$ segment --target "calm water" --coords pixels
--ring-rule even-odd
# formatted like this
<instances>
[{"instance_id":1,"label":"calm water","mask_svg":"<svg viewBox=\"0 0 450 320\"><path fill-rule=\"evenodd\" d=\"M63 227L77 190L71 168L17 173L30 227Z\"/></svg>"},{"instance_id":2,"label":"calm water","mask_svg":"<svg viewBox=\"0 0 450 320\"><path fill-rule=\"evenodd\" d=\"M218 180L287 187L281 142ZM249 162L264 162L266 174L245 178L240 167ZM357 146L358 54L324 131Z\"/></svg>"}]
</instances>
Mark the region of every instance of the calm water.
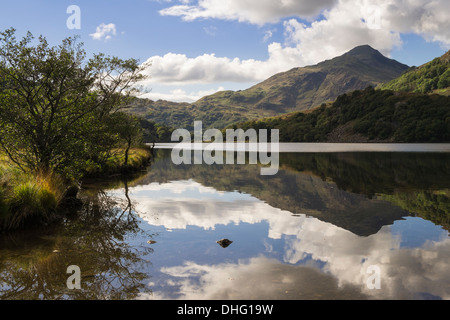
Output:
<instances>
[{"instance_id":1,"label":"calm water","mask_svg":"<svg viewBox=\"0 0 450 320\"><path fill-rule=\"evenodd\" d=\"M299 145L286 145L281 148L280 168L276 176L261 176L259 165L173 165L167 146L155 151L157 158L148 170L127 179L118 177L104 181L84 184L82 194L85 204L79 211L69 213L63 224L42 230L13 233L0 237L0 297L4 299L233 299L450 299L450 145ZM81 269L81 290L67 289L67 268L75 264ZM233 241L227 248L221 247L216 241L224 238Z\"/></svg>"}]
</instances>

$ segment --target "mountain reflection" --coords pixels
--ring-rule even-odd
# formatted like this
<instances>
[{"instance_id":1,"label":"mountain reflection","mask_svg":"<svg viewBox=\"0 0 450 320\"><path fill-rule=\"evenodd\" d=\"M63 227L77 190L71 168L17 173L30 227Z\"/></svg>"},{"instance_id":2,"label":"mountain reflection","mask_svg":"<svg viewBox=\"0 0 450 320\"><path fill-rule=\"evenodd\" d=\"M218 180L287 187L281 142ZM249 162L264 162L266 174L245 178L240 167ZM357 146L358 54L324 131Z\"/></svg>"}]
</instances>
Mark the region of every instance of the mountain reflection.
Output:
<instances>
[{"instance_id":1,"label":"mountain reflection","mask_svg":"<svg viewBox=\"0 0 450 320\"><path fill-rule=\"evenodd\" d=\"M32 232L19 232L2 235L0 249L0 299L229 299L450 299L450 277L447 269L450 264L450 203L449 154L393 153L281 153L279 173L274 176L261 176L257 165L205 165L177 166L172 163L169 150L157 150L157 156L148 171L129 178L84 184L82 192L84 203L82 208L68 215L61 225ZM79 265L82 276L82 290L69 290L66 285L68 265ZM372 289L367 285L372 265L380 269L380 289ZM231 246L222 249L216 242L224 237L233 241Z\"/></svg>"},{"instance_id":2,"label":"mountain reflection","mask_svg":"<svg viewBox=\"0 0 450 320\"><path fill-rule=\"evenodd\" d=\"M175 287L173 295L163 292L156 292L151 295L140 294L140 298L163 299L254 299L296 299L333 298L341 299L390 298L411 299L419 298L426 293L435 298L449 299L450 278L446 268L450 263L450 239L445 231L441 230L435 241L426 237L418 247L410 248L403 246L405 239L391 230L392 226L384 226L375 234L365 237L359 236L345 229L306 215L294 215L290 212L275 208L249 195L236 192L220 192L193 181L189 180L139 186L131 189L132 198L141 217L151 225L164 227L172 230L183 229L193 226L212 231L220 225L258 224L264 221L268 224L268 239L284 239L282 259L276 260L261 256L268 252L250 252L254 257L240 260L236 263L203 264L190 260L173 267L164 267L160 270L165 275L166 283L158 283L159 287ZM368 268L374 265L381 269L381 290L369 290L366 285ZM242 244L233 243L237 250L242 250ZM247 241L252 241L252 234L247 234ZM195 247L200 253L203 249Z\"/></svg>"},{"instance_id":3,"label":"mountain reflection","mask_svg":"<svg viewBox=\"0 0 450 320\"><path fill-rule=\"evenodd\" d=\"M431 228L432 232L424 236L420 230L411 237L397 229L407 228L409 221L403 220L409 216L420 216L448 228L449 214L449 161L447 154L353 154L282 154L282 170L274 177L261 177L256 166L173 166L167 158L168 152L164 150L146 178L132 192L138 208L142 218L152 225L158 225L170 229L187 229L190 225L211 231L219 226L267 223L268 229L266 237L270 239L283 239L282 257L278 259L267 258L268 251L255 252L253 257L233 263L202 264L193 260L186 260L182 264L160 269L170 280L158 287L176 287L172 294L162 291L155 292L153 296L140 295L141 298L164 299L170 298L191 299L376 299L450 299L450 278L445 268L450 264L450 239L447 232L420 218L412 218L424 229ZM381 269L381 290L370 290L367 286L368 268L375 265ZM409 238L414 238L415 245L411 247Z\"/></svg>"},{"instance_id":4,"label":"mountain reflection","mask_svg":"<svg viewBox=\"0 0 450 320\"><path fill-rule=\"evenodd\" d=\"M281 154L280 161L281 169L276 176L260 176L258 166L246 165L236 166L218 165L209 166L205 165L177 166L170 161L170 150L158 150L158 159L147 176L142 179L141 184L146 185L153 184L153 188L159 188L158 184L173 181L194 181L215 190L232 192L236 191L248 194L277 208L296 214L307 214L341 227L361 236L367 236L378 232L382 226L391 224L407 215L417 215L449 228L450 216L450 154L446 153L429 154L415 153L361 153L303 154L293 153Z\"/></svg>"}]
</instances>

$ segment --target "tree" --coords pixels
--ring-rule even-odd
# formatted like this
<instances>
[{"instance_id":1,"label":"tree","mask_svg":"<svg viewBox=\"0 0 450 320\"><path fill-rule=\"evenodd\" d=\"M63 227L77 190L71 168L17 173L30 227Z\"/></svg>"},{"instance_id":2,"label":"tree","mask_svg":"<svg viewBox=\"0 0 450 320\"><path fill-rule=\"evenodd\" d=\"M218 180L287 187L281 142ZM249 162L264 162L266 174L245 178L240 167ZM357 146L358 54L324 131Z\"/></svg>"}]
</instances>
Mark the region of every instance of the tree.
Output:
<instances>
[{"instance_id":1,"label":"tree","mask_svg":"<svg viewBox=\"0 0 450 320\"><path fill-rule=\"evenodd\" d=\"M140 66L135 59L124 60L114 57L108 57L103 54L97 54L86 61L86 54L77 38L67 38L58 46L50 47L43 35L38 38L37 44L31 45L35 39L30 32L19 42L15 36L15 29L12 28L0 33L0 146L12 161L24 170L53 170L69 175L77 173L94 156L108 149L113 139L110 135L107 119L122 108L135 91L135 84L144 78L141 72L145 66Z\"/></svg>"},{"instance_id":2,"label":"tree","mask_svg":"<svg viewBox=\"0 0 450 320\"><path fill-rule=\"evenodd\" d=\"M129 151L133 145L137 145L141 143L143 139L142 130L139 119L135 116L122 112L118 112L111 116L111 124L115 127L111 128L118 133L118 137L120 142L124 143L125 147L124 156L124 161L123 166L128 166Z\"/></svg>"}]
</instances>

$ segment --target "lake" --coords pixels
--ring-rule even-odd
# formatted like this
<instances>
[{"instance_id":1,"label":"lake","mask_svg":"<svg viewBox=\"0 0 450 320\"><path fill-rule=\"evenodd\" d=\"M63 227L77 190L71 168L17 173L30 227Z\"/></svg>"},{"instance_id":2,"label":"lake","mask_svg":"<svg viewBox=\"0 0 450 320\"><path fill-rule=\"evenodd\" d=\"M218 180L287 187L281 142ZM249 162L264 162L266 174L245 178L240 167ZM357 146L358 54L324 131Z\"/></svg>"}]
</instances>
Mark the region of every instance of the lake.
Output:
<instances>
[{"instance_id":1,"label":"lake","mask_svg":"<svg viewBox=\"0 0 450 320\"><path fill-rule=\"evenodd\" d=\"M258 164L219 164L175 165L171 158L172 144L158 144L155 149L155 158L149 169L128 177L115 176L101 181L85 181L80 195L85 204L76 211L69 212L61 224L41 229L16 232L0 236L0 299L48 299L235 300L411 299L422 300L450 298L450 144L395 145L391 144L280 144L278 174L263 176ZM68 266L78 266L81 277L81 289L68 288ZM227 246L217 242L223 239L231 240Z\"/></svg>"}]
</instances>

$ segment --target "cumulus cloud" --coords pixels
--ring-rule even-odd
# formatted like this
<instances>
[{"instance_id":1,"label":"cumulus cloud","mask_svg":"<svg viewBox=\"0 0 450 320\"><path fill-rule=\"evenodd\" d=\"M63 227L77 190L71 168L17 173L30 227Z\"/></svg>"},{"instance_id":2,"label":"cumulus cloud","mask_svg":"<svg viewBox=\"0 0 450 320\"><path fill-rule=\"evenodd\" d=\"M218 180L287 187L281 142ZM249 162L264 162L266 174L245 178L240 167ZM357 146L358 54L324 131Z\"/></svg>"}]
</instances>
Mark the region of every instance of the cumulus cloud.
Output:
<instances>
[{"instance_id":1,"label":"cumulus cloud","mask_svg":"<svg viewBox=\"0 0 450 320\"><path fill-rule=\"evenodd\" d=\"M313 22L310 26L308 26L294 18L284 22L286 32L287 41L296 47L303 59L307 63L314 63L340 55L359 45L368 44L380 51L385 55L389 55L391 50L395 47L401 45L400 34L387 28L380 27L377 11L365 10L364 6L356 7L354 2L346 1L342 1L339 6L334 9L324 13L325 19Z\"/></svg>"},{"instance_id":2,"label":"cumulus cloud","mask_svg":"<svg viewBox=\"0 0 450 320\"><path fill-rule=\"evenodd\" d=\"M436 41L441 43L443 47L450 49L450 2L446 0L392 0L380 3L375 0L360 0L360 8L375 8L374 12L378 17L381 28L403 33L414 33L422 36L429 41Z\"/></svg>"},{"instance_id":3,"label":"cumulus cloud","mask_svg":"<svg viewBox=\"0 0 450 320\"><path fill-rule=\"evenodd\" d=\"M202 0L169 7L159 12L163 15L179 16L188 21L205 18L221 19L243 21L260 25L283 20L285 43L275 42L269 43L267 48L268 56L266 60L249 59L243 60L237 57L220 57L213 53L208 53L195 57L189 57L184 54L174 53L148 58L153 66L145 72L151 76L145 85L150 87L154 84L178 85L235 82L234 83L256 84L279 72L287 71L292 68L310 65L341 55L359 45L368 44L389 57L392 50L402 46L401 33L416 33L429 41L437 41L445 48L450 49L450 0L390 0L381 2L376 0L330 0L316 1L262 0L255 6L253 1L232 0L228 1L214 0ZM321 13L321 18L314 21L307 19ZM266 32L265 41L270 39L272 33Z\"/></svg>"},{"instance_id":4,"label":"cumulus cloud","mask_svg":"<svg viewBox=\"0 0 450 320\"><path fill-rule=\"evenodd\" d=\"M383 29L387 32L412 32L424 36L427 40L442 42L446 47L450 46L450 2L446 0L389 0L381 2L377 0L304 0L299 1L289 0L260 0L256 6L254 1L246 0L200 0L195 4L189 4L193 1L182 1L180 5L171 6L160 11L160 15L177 16L188 22L199 19L212 19L235 20L260 25L278 22L286 18L312 19L320 14L325 16L326 23L339 27L347 17L348 25L356 20L363 21L368 29ZM350 37L351 34L341 33L342 37ZM334 31L346 31L345 28ZM316 29L320 26L313 26L312 29Z\"/></svg>"},{"instance_id":5,"label":"cumulus cloud","mask_svg":"<svg viewBox=\"0 0 450 320\"><path fill-rule=\"evenodd\" d=\"M159 14L170 16L179 16L186 21L192 21L198 19L205 19L212 18L216 19L233 20L261 25L268 23L275 23L284 17L289 16L314 17L326 8L331 8L338 0L261 0L257 2L248 0L230 0L226 1L220 0L199 0L196 5L177 5L161 10Z\"/></svg>"},{"instance_id":6,"label":"cumulus cloud","mask_svg":"<svg viewBox=\"0 0 450 320\"><path fill-rule=\"evenodd\" d=\"M108 24L103 23L98 26L97 25L96 31L97 32L90 34L91 38L95 40L110 40L111 38L117 34L116 26L112 23Z\"/></svg>"},{"instance_id":7,"label":"cumulus cloud","mask_svg":"<svg viewBox=\"0 0 450 320\"><path fill-rule=\"evenodd\" d=\"M151 67L145 72L151 77L147 80L150 82L180 85L190 83L206 83L237 82L248 83L262 80L273 74L296 66L299 62L295 48L282 48L281 44L277 43L273 43L268 46L269 59L265 61L252 59L242 60L238 58L217 57L215 54L206 54L192 58L188 57L184 54L169 53L163 56L154 56L148 59L147 63L151 63Z\"/></svg>"},{"instance_id":8,"label":"cumulus cloud","mask_svg":"<svg viewBox=\"0 0 450 320\"><path fill-rule=\"evenodd\" d=\"M155 101L159 100L163 100L177 102L186 102L191 103L197 101L205 96L211 95L217 92L226 90L223 86L221 86L215 89L205 90L191 91L187 91L181 88L174 89L167 92L150 92L142 95L142 98L147 98Z\"/></svg>"}]
</instances>

